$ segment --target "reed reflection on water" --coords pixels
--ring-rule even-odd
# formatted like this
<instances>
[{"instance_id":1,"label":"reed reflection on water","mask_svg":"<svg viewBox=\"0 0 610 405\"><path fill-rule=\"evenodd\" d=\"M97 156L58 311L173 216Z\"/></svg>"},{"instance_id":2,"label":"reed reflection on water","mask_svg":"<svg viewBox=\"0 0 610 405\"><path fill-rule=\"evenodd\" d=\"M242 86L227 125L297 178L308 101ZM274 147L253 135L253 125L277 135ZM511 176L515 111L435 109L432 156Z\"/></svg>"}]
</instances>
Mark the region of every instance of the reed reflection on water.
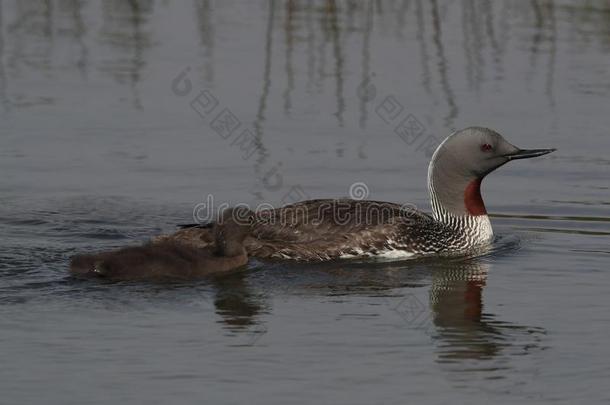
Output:
<instances>
[{"instance_id":1,"label":"reed reflection on water","mask_svg":"<svg viewBox=\"0 0 610 405\"><path fill-rule=\"evenodd\" d=\"M48 125L48 117L31 115L29 109L47 106L52 114L70 113L73 131L92 124L104 130L131 128L186 125L202 127L195 117L183 118L190 108L167 91L177 73L190 66L195 88L213 90L245 124L250 125L257 139L257 158L251 163L257 182L250 191L260 202L274 198L260 179L275 165L285 159L285 148L311 147L304 137L280 136L277 130L291 121L310 122L315 117L323 126L345 132L345 138L319 148L333 150L339 158L353 152L364 161L374 148L372 134L400 134L397 125L408 115L421 129L402 140L412 151L431 150L456 127L475 122L485 124L485 117L507 104L526 111L535 104L548 118L538 125L549 132L570 134L586 124L575 119L566 126L565 116L604 102L610 90L602 55L610 49L608 10L603 0L583 4L566 1L402 1L264 1L247 3L236 9L224 2L198 1L173 4L148 0L114 1L99 3L84 1L3 1L0 5L0 100L3 110L41 130ZM390 96L397 100L400 115L391 123L377 111ZM526 100L512 93L515 83L531 96ZM244 80L235 85L241 73L232 61L248 62L243 70ZM515 118L509 114L501 123L511 128ZM201 129L204 139L214 133L205 127ZM243 41L243 49L234 50L234 41ZM571 94L558 102L556 92ZM587 63L580 63L577 54L586 54ZM267 129L269 116L273 117L271 134ZM246 15L249 23L236 23ZM361 93L364 84L369 91Z\"/></svg>"},{"instance_id":2,"label":"reed reflection on water","mask_svg":"<svg viewBox=\"0 0 610 405\"><path fill-rule=\"evenodd\" d=\"M289 115L294 108L293 92L323 95L331 88L335 101L335 110L330 112L340 126L344 125L347 109L358 111L362 126L366 125L367 113L346 81L361 83L375 73L380 61L373 59L371 48L386 46L382 43L392 37L400 40L413 36L417 54L411 54L411 49L395 49L397 56L406 51L408 60L419 64L417 77L408 78L421 83L427 97L434 99L444 110L444 127L451 128L459 112L459 96L454 88L458 78L449 76L454 64L465 64L459 70L469 91L481 92L506 80L510 67L507 55L516 36L529 55L529 66L524 78L532 86L540 73L545 73L541 83L551 108L555 105L554 97L558 46L558 23L569 40L567 46L581 49L594 48L604 52L610 48L607 4L603 0L584 4L566 1L515 1L493 2L469 0L463 2L414 0L373 2L341 1L270 1L250 2L242 13L257 13L267 21L258 62L262 63L257 120L263 122L271 86L282 96L284 114ZM4 0L0 6L0 92L6 107L24 107L52 101L36 94L37 89L27 89L34 94L21 94L24 90L8 84L21 78L79 72L82 82L99 73L130 89L134 109L142 108L137 84L146 78L146 70L155 49L169 41L161 35L155 21L169 11L169 4L149 0L107 1L99 4L88 1ZM216 82L218 35L225 27L217 15L232 11L232 5L206 0L175 5L193 18L192 23L198 32L196 40L183 41L185 48L201 61L198 71L205 86ZM445 24L458 17L462 32L461 49L455 49ZM594 89L587 86L581 90L608 92L608 87L600 83L601 88ZM371 35L372 30L379 30L381 35L373 43Z\"/></svg>"}]
</instances>

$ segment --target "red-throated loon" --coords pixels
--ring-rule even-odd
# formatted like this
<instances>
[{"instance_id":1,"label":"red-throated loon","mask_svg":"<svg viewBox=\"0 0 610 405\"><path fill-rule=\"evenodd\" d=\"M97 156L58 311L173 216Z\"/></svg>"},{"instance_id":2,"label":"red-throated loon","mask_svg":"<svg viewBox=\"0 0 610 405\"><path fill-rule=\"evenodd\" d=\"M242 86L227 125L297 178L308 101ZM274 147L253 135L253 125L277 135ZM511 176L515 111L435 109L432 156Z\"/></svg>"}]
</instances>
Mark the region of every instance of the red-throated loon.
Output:
<instances>
[{"instance_id":1,"label":"red-throated loon","mask_svg":"<svg viewBox=\"0 0 610 405\"><path fill-rule=\"evenodd\" d=\"M141 246L127 247L119 250L73 256L69 270L75 276L93 276L113 280L167 280L172 279L183 280L215 275L229 272L245 265L248 261L248 256L243 243L244 239L249 234L253 216L251 212L242 211L238 217L240 222L233 220L234 215L232 210L226 210L220 220L214 224L212 234L214 241L214 245L202 249L175 241L170 239L159 243L151 243Z\"/></svg>"},{"instance_id":2,"label":"red-throated loon","mask_svg":"<svg viewBox=\"0 0 610 405\"><path fill-rule=\"evenodd\" d=\"M461 253L490 244L493 239L492 227L480 193L481 182L486 175L511 160L542 156L556 149L540 149L526 150L515 147L494 130L478 127L470 127L453 133L440 144L433 155L428 170L428 184L433 212L432 216L394 203L345 199L305 201L275 209L258 212L250 233L244 242L249 255L259 258L275 258L305 260L328 260L337 258L367 256L381 256L397 258L420 255L437 255ZM208 229L203 225L183 229L171 235L157 237L156 242L171 240L196 246L206 246L214 241Z\"/></svg>"}]
</instances>

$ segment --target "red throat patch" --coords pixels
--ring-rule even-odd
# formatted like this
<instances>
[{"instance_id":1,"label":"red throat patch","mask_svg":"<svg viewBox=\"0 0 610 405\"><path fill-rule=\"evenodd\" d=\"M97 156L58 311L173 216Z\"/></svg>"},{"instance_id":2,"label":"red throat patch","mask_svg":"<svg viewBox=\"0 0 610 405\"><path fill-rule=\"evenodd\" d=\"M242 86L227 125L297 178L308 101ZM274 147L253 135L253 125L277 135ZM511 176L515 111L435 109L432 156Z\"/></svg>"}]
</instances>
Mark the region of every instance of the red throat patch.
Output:
<instances>
[{"instance_id":1,"label":"red throat patch","mask_svg":"<svg viewBox=\"0 0 610 405\"><path fill-rule=\"evenodd\" d=\"M480 193L480 187L482 179L477 179L470 182L467 186L464 192L464 201L466 209L470 214L475 216L482 215L487 215L486 209Z\"/></svg>"}]
</instances>

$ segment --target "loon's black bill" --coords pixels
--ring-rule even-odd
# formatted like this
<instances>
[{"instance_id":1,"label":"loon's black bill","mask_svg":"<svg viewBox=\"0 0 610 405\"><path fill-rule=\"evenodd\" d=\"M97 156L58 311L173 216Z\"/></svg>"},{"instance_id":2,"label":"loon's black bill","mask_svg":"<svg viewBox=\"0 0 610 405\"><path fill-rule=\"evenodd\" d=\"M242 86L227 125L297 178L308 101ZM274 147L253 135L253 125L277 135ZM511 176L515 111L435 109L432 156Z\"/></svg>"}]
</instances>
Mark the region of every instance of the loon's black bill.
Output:
<instances>
[{"instance_id":1,"label":"loon's black bill","mask_svg":"<svg viewBox=\"0 0 610 405\"><path fill-rule=\"evenodd\" d=\"M504 156L510 160L518 159L531 158L536 157L548 154L557 150L553 148L551 149L535 149L523 150L519 150L516 152Z\"/></svg>"}]
</instances>

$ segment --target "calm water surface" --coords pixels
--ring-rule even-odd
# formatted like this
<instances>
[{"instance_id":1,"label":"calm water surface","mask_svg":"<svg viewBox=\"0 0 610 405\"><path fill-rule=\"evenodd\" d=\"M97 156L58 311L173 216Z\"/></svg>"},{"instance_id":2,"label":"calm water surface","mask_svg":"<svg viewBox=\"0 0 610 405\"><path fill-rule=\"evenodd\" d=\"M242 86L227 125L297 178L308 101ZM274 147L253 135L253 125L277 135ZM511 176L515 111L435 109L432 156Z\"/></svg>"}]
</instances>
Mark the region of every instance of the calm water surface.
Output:
<instances>
[{"instance_id":1,"label":"calm water surface","mask_svg":"<svg viewBox=\"0 0 610 405\"><path fill-rule=\"evenodd\" d=\"M606 1L229 1L138 1L2 0L0 12L0 404L196 403L332 404L475 403L607 403L610 374L608 272L610 260L610 110L610 8ZM430 150L454 129L471 125L492 126L521 148L556 147L558 151L542 158L508 164L485 179L484 193L498 239L491 253L479 258L401 262L347 261L321 264L249 263L249 270L233 276L191 284L158 285L74 280L66 275L71 254L138 243L192 219L194 209L207 201L281 204L304 198L345 196L354 182L365 182L373 199L411 203L429 210L425 179Z\"/></svg>"}]
</instances>

